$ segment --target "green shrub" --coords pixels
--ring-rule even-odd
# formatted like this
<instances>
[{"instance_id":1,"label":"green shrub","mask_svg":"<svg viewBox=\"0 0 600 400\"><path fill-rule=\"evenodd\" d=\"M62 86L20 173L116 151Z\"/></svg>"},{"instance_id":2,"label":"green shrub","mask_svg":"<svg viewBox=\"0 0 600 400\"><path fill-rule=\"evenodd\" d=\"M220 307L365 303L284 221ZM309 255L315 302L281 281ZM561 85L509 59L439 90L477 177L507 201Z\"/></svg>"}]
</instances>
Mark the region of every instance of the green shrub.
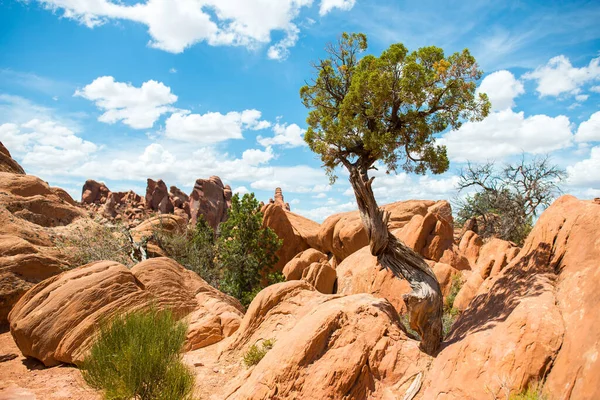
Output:
<instances>
[{"instance_id":1,"label":"green shrub","mask_svg":"<svg viewBox=\"0 0 600 400\"><path fill-rule=\"evenodd\" d=\"M70 260L71 264L75 267L97 261L107 260L118 262L129 267L133 266L135 262L131 257L134 249L132 244L129 240L125 228L117 225L111 226L96 224L91 225L84 227L79 227L75 232L71 233L67 236L60 236L55 241L56 247Z\"/></svg>"},{"instance_id":2,"label":"green shrub","mask_svg":"<svg viewBox=\"0 0 600 400\"><path fill-rule=\"evenodd\" d=\"M462 278L460 274L456 274L452 276L450 291L446 298L444 305L444 312L442 318L443 335L445 338L450 331L454 323L460 314L459 310L453 307L454 302L456 297L463 285Z\"/></svg>"},{"instance_id":3,"label":"green shrub","mask_svg":"<svg viewBox=\"0 0 600 400\"><path fill-rule=\"evenodd\" d=\"M175 321L170 311L159 311L152 308L118 316L111 321L102 323L99 334L88 355L81 366L83 378L92 388L102 391L105 399L176 400L191 399L194 386L194 374L182 363L181 356L187 329L185 323Z\"/></svg>"},{"instance_id":4,"label":"green shrub","mask_svg":"<svg viewBox=\"0 0 600 400\"><path fill-rule=\"evenodd\" d=\"M158 244L169 257L175 260L186 268L195 272L214 287L218 288L220 282L221 274L216 262L215 232L200 214L196 226L183 232L170 232L160 229L154 232L154 238Z\"/></svg>"},{"instance_id":5,"label":"green shrub","mask_svg":"<svg viewBox=\"0 0 600 400\"><path fill-rule=\"evenodd\" d=\"M261 343L260 347L255 344L250 347L244 356L243 360L245 365L248 367L250 367L259 363L269 350L271 350L275 343L275 339L266 339Z\"/></svg>"},{"instance_id":6,"label":"green shrub","mask_svg":"<svg viewBox=\"0 0 600 400\"><path fill-rule=\"evenodd\" d=\"M237 298L244 306L248 306L258 292L263 288L281 280L281 275L273 274L273 269L278 260L276 253L283 243L272 229L263 226L263 216L260 210L260 206L253 193L244 195L241 199L237 193L232 199L232 204L227 221L220 225L220 232L217 242L217 256L219 265L223 274L219 289Z\"/></svg>"},{"instance_id":7,"label":"green shrub","mask_svg":"<svg viewBox=\"0 0 600 400\"><path fill-rule=\"evenodd\" d=\"M545 400L548 398L542 394L541 385L537 384L534 384L518 393L510 395L509 400Z\"/></svg>"}]
</instances>

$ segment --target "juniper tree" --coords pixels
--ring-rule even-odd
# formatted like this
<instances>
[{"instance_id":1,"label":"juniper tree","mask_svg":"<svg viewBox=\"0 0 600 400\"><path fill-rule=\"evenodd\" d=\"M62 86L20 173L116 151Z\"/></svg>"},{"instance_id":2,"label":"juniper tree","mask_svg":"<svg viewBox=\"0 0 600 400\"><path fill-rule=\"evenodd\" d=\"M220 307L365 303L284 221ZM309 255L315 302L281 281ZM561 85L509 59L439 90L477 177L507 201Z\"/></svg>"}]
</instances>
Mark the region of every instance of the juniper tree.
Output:
<instances>
[{"instance_id":1,"label":"juniper tree","mask_svg":"<svg viewBox=\"0 0 600 400\"><path fill-rule=\"evenodd\" d=\"M446 57L442 49L431 46L409 52L403 44L393 44L378 57L373 55L359 56L368 48L366 35L344 33L335 44L329 44L326 49L328 56L314 64L315 76L300 91L302 102L310 110L307 120L308 128L304 137L311 150L319 155L332 183L336 180L335 170L341 166L347 169L364 227L368 235L371 253L376 256L381 266L390 269L397 277L407 279L413 291L403 297L408 309L410 325L422 337L421 348L432 355L438 349L442 335L442 296L439 284L431 269L422 258L390 233L387 226L389 214L378 207L372 188L373 178L368 175L380 163L388 173L401 170L422 174L428 171L437 174L445 172L450 166L445 147L436 144L436 135L448 129L458 129L464 120L481 120L489 113L490 104L485 94L475 95L476 85L482 75L473 56L466 50Z\"/></svg>"}]
</instances>

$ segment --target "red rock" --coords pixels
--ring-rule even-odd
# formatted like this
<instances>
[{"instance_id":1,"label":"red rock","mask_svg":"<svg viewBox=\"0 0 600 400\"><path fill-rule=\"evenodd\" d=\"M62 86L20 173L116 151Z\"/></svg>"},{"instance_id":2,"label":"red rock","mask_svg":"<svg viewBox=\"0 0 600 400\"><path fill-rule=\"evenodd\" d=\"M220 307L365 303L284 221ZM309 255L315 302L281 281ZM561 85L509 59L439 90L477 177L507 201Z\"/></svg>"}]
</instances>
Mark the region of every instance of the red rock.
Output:
<instances>
[{"instance_id":1,"label":"red rock","mask_svg":"<svg viewBox=\"0 0 600 400\"><path fill-rule=\"evenodd\" d=\"M286 210L286 211L290 211L290 205L284 201L284 199L281 188L276 188L275 190L275 194L274 199L270 199L269 202L270 204L274 204Z\"/></svg>"},{"instance_id":2,"label":"red rock","mask_svg":"<svg viewBox=\"0 0 600 400\"><path fill-rule=\"evenodd\" d=\"M25 173L24 169L13 159L10 153L6 147L0 141L0 172L4 172L11 173L20 174L24 175Z\"/></svg>"},{"instance_id":3,"label":"red rock","mask_svg":"<svg viewBox=\"0 0 600 400\"><path fill-rule=\"evenodd\" d=\"M147 181L147 186L145 200L146 207L152 210L156 210L163 214L172 213L174 208L170 201L169 197L169 193L166 185L164 181L160 179L157 182L149 178Z\"/></svg>"},{"instance_id":4,"label":"red rock","mask_svg":"<svg viewBox=\"0 0 600 400\"><path fill-rule=\"evenodd\" d=\"M302 279L310 284L320 292L326 294L333 294L335 283L337 278L335 269L331 267L327 261L323 261L319 262L314 262L307 268L303 270Z\"/></svg>"},{"instance_id":5,"label":"red rock","mask_svg":"<svg viewBox=\"0 0 600 400\"><path fill-rule=\"evenodd\" d=\"M174 261L166 258L157 258L140 263L130 270L115 262L97 262L77 268L46 280L29 290L14 307L9 316L11 333L23 355L38 359L48 366L64 363L81 363L91 344L99 322L115 314L147 307L151 304L157 307L171 309L178 318L188 317L189 325L187 347L193 349L211 344L233 333L239 325L243 309L237 300L218 292L194 273L185 269Z\"/></svg>"},{"instance_id":6,"label":"red rock","mask_svg":"<svg viewBox=\"0 0 600 400\"><path fill-rule=\"evenodd\" d=\"M283 242L282 246L277 253L279 260L275 267L275 271L282 271L287 263L298 254L312 247L310 244L316 242L316 238L319 228L319 224L297 214L288 211L274 204L268 204L262 208L263 216L263 226L271 228Z\"/></svg>"},{"instance_id":7,"label":"red rock","mask_svg":"<svg viewBox=\"0 0 600 400\"><path fill-rule=\"evenodd\" d=\"M418 374L426 369L432 359L419 350L417 342L407 337L398 321L398 316L389 302L364 294L340 297L322 294L303 281L292 281L268 287L257 296L250 306L237 332L233 335L222 357L240 358L249 346L268 338L275 339L274 346L256 366L229 382L228 393L222 397L229 400L240 399L374 399L401 398Z\"/></svg>"},{"instance_id":8,"label":"red rock","mask_svg":"<svg viewBox=\"0 0 600 400\"><path fill-rule=\"evenodd\" d=\"M227 217L228 210L231 206L231 200L232 194L231 189L228 185L224 186L220 178L216 176L213 176L208 179L197 179L192 192L189 197L189 203L191 223L195 225L200 214L215 231L219 224L225 221Z\"/></svg>"},{"instance_id":9,"label":"red rock","mask_svg":"<svg viewBox=\"0 0 600 400\"><path fill-rule=\"evenodd\" d=\"M108 196L109 190L104 183L101 183L94 180L87 180L84 185L82 189L82 194L81 203L88 204L101 204L105 203Z\"/></svg>"},{"instance_id":10,"label":"red rock","mask_svg":"<svg viewBox=\"0 0 600 400\"><path fill-rule=\"evenodd\" d=\"M307 269L312 263L319 262L327 262L327 256L321 252L315 249L310 248L299 253L291 260L286 264L282 271L287 281L303 279L302 278L305 269Z\"/></svg>"}]
</instances>

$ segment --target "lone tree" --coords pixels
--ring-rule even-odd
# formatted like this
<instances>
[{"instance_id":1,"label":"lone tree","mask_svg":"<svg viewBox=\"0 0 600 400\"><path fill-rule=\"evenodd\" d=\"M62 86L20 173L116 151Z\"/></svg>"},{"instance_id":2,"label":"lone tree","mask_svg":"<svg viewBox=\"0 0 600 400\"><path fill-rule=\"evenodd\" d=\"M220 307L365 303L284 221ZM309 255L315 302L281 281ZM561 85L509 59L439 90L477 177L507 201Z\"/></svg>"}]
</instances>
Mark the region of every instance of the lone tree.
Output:
<instances>
[{"instance_id":1,"label":"lone tree","mask_svg":"<svg viewBox=\"0 0 600 400\"><path fill-rule=\"evenodd\" d=\"M520 161L512 164L508 164L499 170L492 161L481 165L474 165L470 163L461 171L460 180L458 186L460 190L471 188L476 188L476 192L459 201L458 208L457 222L465 224L470 220L475 221L479 235L484 238L494 236L506 240L512 241L520 245L532 229L534 219L540 211L548 207L553 199L560 193L559 183L566 177L566 172L550 162L549 156L538 157L528 160L523 154Z\"/></svg>"},{"instance_id":2,"label":"lone tree","mask_svg":"<svg viewBox=\"0 0 600 400\"><path fill-rule=\"evenodd\" d=\"M379 56L367 55L359 59L359 55L367 49L366 35L343 33L337 42L326 47L328 57L313 65L316 71L314 79L299 90L302 102L310 111L307 120L308 128L304 137L312 151L319 154L332 183L336 180L335 169L341 165L348 170L363 224L368 235L371 253L376 256L380 265L392 271L396 277L406 278L413 291L403 296L408 309L411 328L417 331L422 338L421 349L430 354L435 353L441 343L443 303L439 284L433 272L421 257L390 233L387 226L389 214L378 207L372 189L373 177L369 178L369 170L376 169L376 163L381 162L388 172L395 172L400 166L404 171L422 174L429 170L436 174L445 172L449 165L445 147L435 144L436 135L449 128L458 129L464 120L481 120L488 114L490 105L486 95L475 96L476 82L483 76L474 59L467 50L445 57L442 49L435 47L424 47L409 53L404 44L393 44Z\"/></svg>"}]
</instances>

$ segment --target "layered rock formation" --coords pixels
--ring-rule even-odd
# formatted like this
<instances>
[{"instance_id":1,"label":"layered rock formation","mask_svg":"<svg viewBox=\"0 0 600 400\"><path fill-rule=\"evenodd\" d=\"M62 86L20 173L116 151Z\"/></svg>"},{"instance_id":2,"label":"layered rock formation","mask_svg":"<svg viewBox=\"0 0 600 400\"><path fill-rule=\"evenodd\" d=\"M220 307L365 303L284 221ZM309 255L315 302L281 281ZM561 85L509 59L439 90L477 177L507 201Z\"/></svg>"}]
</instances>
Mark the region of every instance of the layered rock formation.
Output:
<instances>
[{"instance_id":1,"label":"layered rock formation","mask_svg":"<svg viewBox=\"0 0 600 400\"><path fill-rule=\"evenodd\" d=\"M190 216L192 224L196 224L199 215L202 215L209 225L216 231L218 225L226 220L228 210L231 206L232 191L230 185L224 185L219 177L213 176L208 179L197 179L192 192L189 197Z\"/></svg>"},{"instance_id":2,"label":"layered rock formation","mask_svg":"<svg viewBox=\"0 0 600 400\"><path fill-rule=\"evenodd\" d=\"M166 258L155 258L138 264L130 270L118 263L107 261L93 263L79 267L49 279L37 285L21 298L10 313L9 318L11 333L23 355L33 357L41 361L48 367L62 363L78 363L82 361L92 341L99 322L113 315L154 305L159 308L170 308L178 318L188 317L189 326L186 347L191 350L212 344L234 333L240 325L243 308L237 301L213 288L194 273L184 268L174 261Z\"/></svg>"},{"instance_id":3,"label":"layered rock formation","mask_svg":"<svg viewBox=\"0 0 600 400\"><path fill-rule=\"evenodd\" d=\"M67 193L56 188L52 188L35 176L4 172L0 172L0 324L5 323L8 313L16 301L33 285L62 271L69 266L69 258L55 247L54 239L57 235L67 233L68 226L78 222L86 215L82 210L74 206L74 202Z\"/></svg>"},{"instance_id":4,"label":"layered rock formation","mask_svg":"<svg viewBox=\"0 0 600 400\"><path fill-rule=\"evenodd\" d=\"M278 188L275 189L275 192L274 199L269 199L269 204L274 204L286 210L286 211L290 211L290 207L289 203L286 203L283 196L282 189L278 187Z\"/></svg>"},{"instance_id":5,"label":"layered rock formation","mask_svg":"<svg viewBox=\"0 0 600 400\"><path fill-rule=\"evenodd\" d=\"M10 153L6 147L0 141L0 172L5 172L19 174L25 174L24 170L12 157Z\"/></svg>"}]
</instances>

